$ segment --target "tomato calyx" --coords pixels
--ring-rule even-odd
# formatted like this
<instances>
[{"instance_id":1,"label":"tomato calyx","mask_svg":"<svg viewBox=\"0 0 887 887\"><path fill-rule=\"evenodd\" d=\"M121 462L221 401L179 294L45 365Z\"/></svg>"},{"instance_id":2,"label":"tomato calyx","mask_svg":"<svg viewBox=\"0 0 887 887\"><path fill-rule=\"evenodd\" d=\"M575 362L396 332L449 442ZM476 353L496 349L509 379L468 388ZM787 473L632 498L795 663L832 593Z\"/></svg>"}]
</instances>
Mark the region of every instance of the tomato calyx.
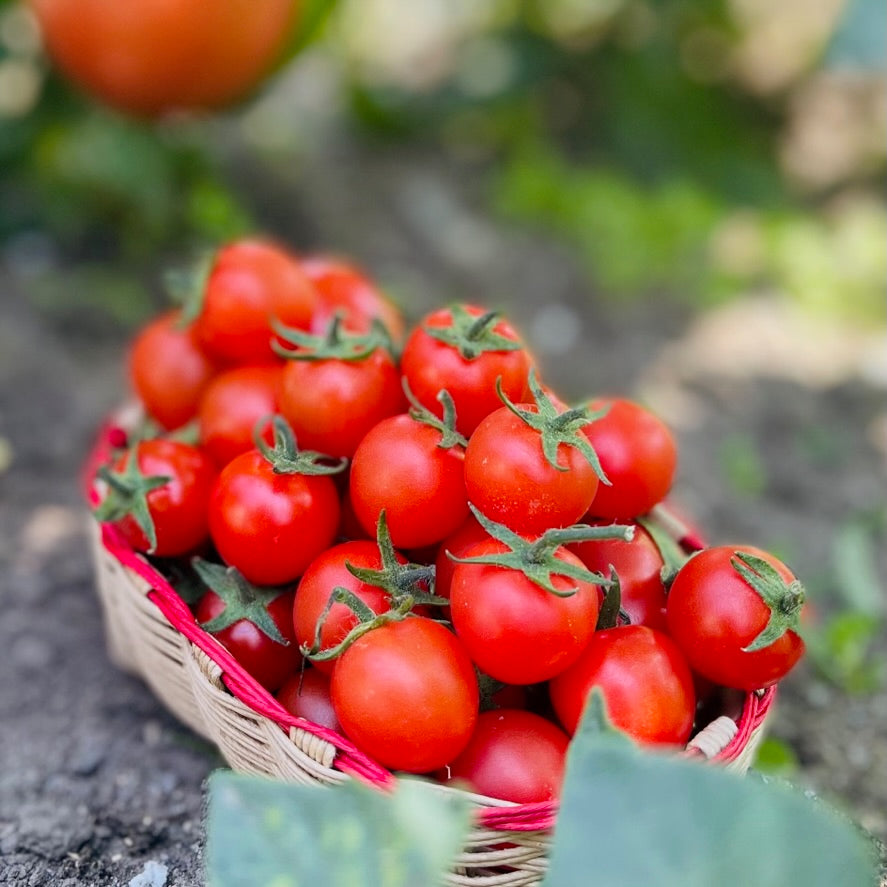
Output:
<instances>
[{"instance_id":1,"label":"tomato calyx","mask_svg":"<svg viewBox=\"0 0 887 887\"><path fill-rule=\"evenodd\" d=\"M150 492L169 483L173 479L166 475L145 475L139 467L135 444L129 449L124 468L116 472L108 466L101 466L97 472L97 477L108 485L108 493L92 513L99 522L116 522L128 516L132 518L144 534L149 544L147 553L153 553L157 546L157 536L154 522L147 499Z\"/></svg>"},{"instance_id":2,"label":"tomato calyx","mask_svg":"<svg viewBox=\"0 0 887 887\"><path fill-rule=\"evenodd\" d=\"M666 590L670 587L678 571L687 561L689 557L680 545L659 521L653 512L645 516L637 518L637 523L647 531L663 560L663 565L659 575Z\"/></svg>"},{"instance_id":3,"label":"tomato calyx","mask_svg":"<svg viewBox=\"0 0 887 887\"><path fill-rule=\"evenodd\" d=\"M247 620L273 641L284 646L289 646L289 641L283 637L267 609L274 600L286 592L286 588L260 588L249 583L240 571L233 567L227 567L194 557L191 563L200 580L224 602L225 608L219 615L200 625L203 629L211 634L217 634L240 620Z\"/></svg>"},{"instance_id":4,"label":"tomato calyx","mask_svg":"<svg viewBox=\"0 0 887 887\"><path fill-rule=\"evenodd\" d=\"M389 331L379 319L373 318L368 333L355 333L344 329L345 313L338 310L329 322L325 333L318 335L284 324L276 318L272 318L271 327L284 344L276 339L270 344L276 354L288 360L318 361L323 360L337 360L352 362L364 360L380 348L392 355L394 348Z\"/></svg>"},{"instance_id":5,"label":"tomato calyx","mask_svg":"<svg viewBox=\"0 0 887 887\"><path fill-rule=\"evenodd\" d=\"M743 652L753 652L766 648L784 635L787 631L792 630L796 632L800 631L800 611L806 598L806 592L801 582L797 580L787 583L772 565L762 558L747 552L736 551L731 561L731 565L750 587L757 593L770 612L770 616L766 625L750 644L743 648Z\"/></svg>"},{"instance_id":6,"label":"tomato calyx","mask_svg":"<svg viewBox=\"0 0 887 887\"><path fill-rule=\"evenodd\" d=\"M432 338L454 348L464 360L472 361L489 351L516 351L523 347L520 342L495 332L495 326L503 318L500 312L490 311L477 316L471 314L462 303L450 306L451 322L450 326L439 326L423 325L422 329Z\"/></svg>"},{"instance_id":7,"label":"tomato calyx","mask_svg":"<svg viewBox=\"0 0 887 887\"><path fill-rule=\"evenodd\" d=\"M294 433L282 415L275 414L259 420L254 427L253 436L256 447L271 466L274 474L298 474L310 476L330 475L339 473L345 469L348 463L348 458L336 458L315 451L298 449ZM269 445L263 438L263 432L270 422L273 435L273 444Z\"/></svg>"},{"instance_id":8,"label":"tomato calyx","mask_svg":"<svg viewBox=\"0 0 887 887\"><path fill-rule=\"evenodd\" d=\"M383 589L389 597L391 608L380 614L376 613L352 591L342 586L336 586L332 591L325 607L317 621L314 639L311 645L303 644L300 649L304 657L313 661L327 661L338 657L359 638L370 631L390 623L401 621L411 615L416 606L447 606L451 601L424 590L433 587L435 566L400 562L391 540L384 508L377 521L377 539L382 565L380 569L356 566L346 561L345 568L361 582ZM327 618L334 604L344 604L357 617L358 622L336 646L321 650L321 636Z\"/></svg>"},{"instance_id":9,"label":"tomato calyx","mask_svg":"<svg viewBox=\"0 0 887 887\"><path fill-rule=\"evenodd\" d=\"M587 406L572 408L561 413L539 383L534 368L528 374L528 383L536 408L517 405L509 399L502 389L501 379L497 379L496 387L499 398L512 413L540 434L543 453L548 463L555 469L563 472L569 470L569 466L560 464L558 457L558 449L561 444L577 449L588 462L601 482L607 485L611 485L589 440L582 432L582 428L605 415L608 408L593 411Z\"/></svg>"},{"instance_id":10,"label":"tomato calyx","mask_svg":"<svg viewBox=\"0 0 887 887\"><path fill-rule=\"evenodd\" d=\"M441 438L436 447L442 449L449 449L456 446L467 447L468 439L456 430L457 421L455 404L452 397L447 390L443 389L438 392L436 398L442 406L443 418L439 417L426 408L417 400L410 387L405 376L402 381L402 385L405 395L411 406L407 414L415 421L433 428L441 433Z\"/></svg>"},{"instance_id":11,"label":"tomato calyx","mask_svg":"<svg viewBox=\"0 0 887 887\"><path fill-rule=\"evenodd\" d=\"M611 564L609 584L604 590L604 597L599 612L596 624L595 631L607 630L622 625L631 625L631 618L627 611L621 606L621 585L616 571Z\"/></svg>"},{"instance_id":12,"label":"tomato calyx","mask_svg":"<svg viewBox=\"0 0 887 887\"><path fill-rule=\"evenodd\" d=\"M175 325L178 330L186 330L202 312L208 280L216 261L217 253L213 251L200 255L189 267L168 269L164 276L165 287L174 304L180 305L181 311Z\"/></svg>"},{"instance_id":13,"label":"tomato calyx","mask_svg":"<svg viewBox=\"0 0 887 887\"><path fill-rule=\"evenodd\" d=\"M534 540L528 539L483 515L475 506L469 503L469 508L480 525L495 539L507 547L507 551L470 557L458 557L447 550L446 555L455 563L492 565L515 570L543 589L559 597L570 597L577 593L578 587L565 590L557 588L553 582L553 576L558 575L607 587L611 585L611 580L582 566L564 561L556 557L556 551L563 546L575 542L606 539L619 539L630 542L634 535L634 527L621 525L597 526L578 524L570 527L550 529Z\"/></svg>"}]
</instances>

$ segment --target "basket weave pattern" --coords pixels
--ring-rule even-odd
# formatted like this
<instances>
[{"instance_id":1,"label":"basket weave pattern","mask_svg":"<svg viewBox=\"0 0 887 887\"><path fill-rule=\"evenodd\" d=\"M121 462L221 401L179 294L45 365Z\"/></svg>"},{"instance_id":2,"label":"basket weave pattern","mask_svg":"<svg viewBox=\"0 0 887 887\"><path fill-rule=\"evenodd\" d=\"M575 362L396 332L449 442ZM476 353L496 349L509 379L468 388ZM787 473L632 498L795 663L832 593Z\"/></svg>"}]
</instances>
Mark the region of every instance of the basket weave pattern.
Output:
<instances>
[{"instance_id":1,"label":"basket weave pattern","mask_svg":"<svg viewBox=\"0 0 887 887\"><path fill-rule=\"evenodd\" d=\"M160 700L176 717L217 746L233 769L299 783L338 784L354 776L383 790L394 785L395 776L365 755L342 735L289 714L273 697L250 677L224 647L198 626L192 613L165 578L129 546L115 527L94 525L92 544L98 591L104 613L107 647L115 665L142 678ZM470 887L521 887L538 884L544 874L551 830L558 810L554 802L521 805L468 793L476 808L475 826L446 883ZM747 694L739 722L722 715L691 739L685 753L719 762L729 769L744 773L754 756L776 690ZM92 469L106 458L108 436L106 432L86 466L86 479L94 476ZM460 791L439 785L441 792Z\"/></svg>"}]
</instances>

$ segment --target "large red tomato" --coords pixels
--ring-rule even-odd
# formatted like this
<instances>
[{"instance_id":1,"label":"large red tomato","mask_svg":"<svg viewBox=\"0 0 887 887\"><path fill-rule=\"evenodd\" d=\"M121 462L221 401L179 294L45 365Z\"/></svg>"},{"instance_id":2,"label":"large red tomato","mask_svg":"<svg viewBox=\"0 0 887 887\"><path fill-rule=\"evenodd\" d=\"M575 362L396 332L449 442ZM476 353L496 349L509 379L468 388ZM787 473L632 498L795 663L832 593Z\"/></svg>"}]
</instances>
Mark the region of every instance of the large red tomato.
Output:
<instances>
[{"instance_id":1,"label":"large red tomato","mask_svg":"<svg viewBox=\"0 0 887 887\"><path fill-rule=\"evenodd\" d=\"M175 110L219 107L240 98L253 87L279 55L295 22L299 0L211 0L36 0L28 0L38 18L49 53L64 72L82 88L116 108L139 115L152 116Z\"/></svg>"},{"instance_id":2,"label":"large red tomato","mask_svg":"<svg viewBox=\"0 0 887 887\"><path fill-rule=\"evenodd\" d=\"M423 617L410 617L371 630L355 641L338 659L331 681L331 696L335 710L345 733L365 753L390 769L419 773L429 772L449 764L467 745L477 720L479 697L477 679L470 659L454 634L439 623Z\"/></svg>"},{"instance_id":3,"label":"large red tomato","mask_svg":"<svg viewBox=\"0 0 887 887\"><path fill-rule=\"evenodd\" d=\"M753 547L718 546L698 552L679 571L670 589L667 607L668 630L694 669L717 684L750 691L768 686L779 680L797 663L806 647L798 632L800 613L804 600L804 590L789 569L772 555Z\"/></svg>"},{"instance_id":4,"label":"large red tomato","mask_svg":"<svg viewBox=\"0 0 887 887\"><path fill-rule=\"evenodd\" d=\"M577 661L550 682L550 696L558 718L570 734L575 731L592 688L599 687L605 699L608 715L614 724L638 741L647 744L682 745L688 740L693 726L696 700L691 670L678 646L666 634L644 626L629 625L595 633Z\"/></svg>"}]
</instances>

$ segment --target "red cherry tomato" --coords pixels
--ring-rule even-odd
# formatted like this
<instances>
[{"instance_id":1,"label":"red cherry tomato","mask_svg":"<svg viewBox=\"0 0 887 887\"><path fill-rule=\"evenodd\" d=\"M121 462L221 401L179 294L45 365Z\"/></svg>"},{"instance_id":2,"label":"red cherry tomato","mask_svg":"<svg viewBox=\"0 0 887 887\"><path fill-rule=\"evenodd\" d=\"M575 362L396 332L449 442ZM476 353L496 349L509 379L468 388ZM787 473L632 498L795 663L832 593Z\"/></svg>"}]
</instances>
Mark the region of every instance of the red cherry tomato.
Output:
<instances>
[{"instance_id":1,"label":"red cherry tomato","mask_svg":"<svg viewBox=\"0 0 887 887\"><path fill-rule=\"evenodd\" d=\"M561 597L537 585L519 570L475 563L460 563L455 566L450 589L452 619L455 630L471 658L484 673L507 684L530 684L548 680L570 666L579 656L594 632L599 609L597 585L555 574L551 582L561 592L578 589L571 597ZM465 557L500 554L508 550L501 542L493 541L480 543L467 551ZM581 565L579 559L563 547L554 552L557 559L573 565Z\"/></svg>"},{"instance_id":2,"label":"red cherry tomato","mask_svg":"<svg viewBox=\"0 0 887 887\"><path fill-rule=\"evenodd\" d=\"M211 3L195 3L190 0L142 0L116 3L103 0L30 0L51 56L67 75L89 92L118 109L150 117L177 109L215 108L240 98L263 76L283 48L294 23L299 4L294 0L215 0Z\"/></svg>"},{"instance_id":3,"label":"red cherry tomato","mask_svg":"<svg viewBox=\"0 0 887 887\"><path fill-rule=\"evenodd\" d=\"M538 715L522 710L500 709L480 714L473 734L466 749L446 768L444 782L468 782L471 790L483 795L517 803L531 803L556 800L562 781L569 738L559 727Z\"/></svg>"},{"instance_id":4,"label":"red cherry tomato","mask_svg":"<svg viewBox=\"0 0 887 887\"><path fill-rule=\"evenodd\" d=\"M401 411L405 404L399 373L391 355L384 348L377 348L364 359L352 361L334 358L315 360L290 360L284 370L280 410L290 424L301 447L336 456L351 457L366 434L380 421Z\"/></svg>"},{"instance_id":5,"label":"red cherry tomato","mask_svg":"<svg viewBox=\"0 0 887 887\"><path fill-rule=\"evenodd\" d=\"M502 405L496 390L496 380L500 379L503 392L515 403L525 400L531 358L523 346L513 350L485 350L470 358L463 356L458 348L437 339L430 333L438 329L452 330L454 323L453 308L436 311L427 316L408 337L401 359L401 370L417 400L427 409L439 417L444 414L436 396L442 388L449 392L455 402L458 431L469 436L484 418ZM517 334L507 321L499 320L492 325L492 333L512 343L520 343ZM472 318L480 318L484 313L483 309L469 305L460 307Z\"/></svg>"},{"instance_id":6,"label":"red cherry tomato","mask_svg":"<svg viewBox=\"0 0 887 887\"><path fill-rule=\"evenodd\" d=\"M798 611L803 601L802 592L793 574L783 563L768 553L752 547L719 546L701 551L692 557L677 574L669 592L667 614L669 632L695 670L717 684L750 691L772 685L784 677L802 656L806 645L796 631ZM737 554L749 554L765 561L778 577L773 605L778 613L782 610L789 618L784 633L759 650L747 650L765 629L771 617L771 608L736 568Z\"/></svg>"},{"instance_id":7,"label":"red cherry tomato","mask_svg":"<svg viewBox=\"0 0 887 887\"><path fill-rule=\"evenodd\" d=\"M567 470L558 470L549 463L543 452L541 435L505 406L485 417L471 436L465 455L465 483L469 499L483 514L521 534L534 535L554 527L564 527L575 523L585 514L595 495L599 481L594 469L578 449L563 443L557 447L558 464Z\"/></svg>"},{"instance_id":8,"label":"red cherry tomato","mask_svg":"<svg viewBox=\"0 0 887 887\"><path fill-rule=\"evenodd\" d=\"M649 533L639 525L635 525L634 539L630 542L618 539L586 541L570 545L569 549L575 553L590 570L609 578L611 565L615 570L619 581L622 609L626 611L632 624L647 625L662 631L666 630L665 612L666 594L661 575L664 564L663 557ZM606 525L609 521L593 521L597 525Z\"/></svg>"},{"instance_id":9,"label":"red cherry tomato","mask_svg":"<svg viewBox=\"0 0 887 887\"><path fill-rule=\"evenodd\" d=\"M181 311L169 311L145 326L134 339L130 350L128 367L132 387L150 417L167 430L177 429L195 417L201 397L216 371L215 366L199 347L192 327L180 328Z\"/></svg>"},{"instance_id":10,"label":"red cherry tomato","mask_svg":"<svg viewBox=\"0 0 887 887\"><path fill-rule=\"evenodd\" d=\"M213 633L216 638L257 682L273 693L298 669L301 658L294 634L291 619L293 590L280 593L266 608L278 630L287 642L285 646L274 640L248 619L239 619L231 625ZM199 623L206 623L222 614L226 606L222 598L212 590L208 590L200 599L195 612L195 617Z\"/></svg>"},{"instance_id":11,"label":"red cherry tomato","mask_svg":"<svg viewBox=\"0 0 887 887\"><path fill-rule=\"evenodd\" d=\"M575 664L550 681L550 697L558 717L570 735L575 732L587 699L593 687L599 687L605 699L608 715L615 725L643 744L682 745L689 739L694 720L695 704L693 677L683 654L667 635L645 626L630 625L596 632Z\"/></svg>"},{"instance_id":12,"label":"red cherry tomato","mask_svg":"<svg viewBox=\"0 0 887 887\"><path fill-rule=\"evenodd\" d=\"M479 700L477 681L472 663L456 637L441 624L423 617L410 617L372 630L358 639L338 659L331 681L331 695L335 710L346 735L369 756L390 769L419 773L432 771L448 764L466 747L476 724Z\"/></svg>"},{"instance_id":13,"label":"red cherry tomato","mask_svg":"<svg viewBox=\"0 0 887 887\"><path fill-rule=\"evenodd\" d=\"M313 646L318 623L323 615L335 587L344 587L353 593L376 614L390 610L389 597L385 590L362 581L348 571L347 564L360 568L381 569L382 561L378 545L374 540L346 542L329 548L312 561L299 582L292 615L298 645ZM345 604L335 603L324 619L319 650L327 650L338 644L358 622L358 618ZM333 671L335 660L313 662L314 667L328 675ZM399 562L406 563L405 558L398 556Z\"/></svg>"},{"instance_id":14,"label":"red cherry tomato","mask_svg":"<svg viewBox=\"0 0 887 887\"><path fill-rule=\"evenodd\" d=\"M276 694L276 698L289 713L336 732L341 732L341 728L332 705L329 676L313 668L307 668L290 676Z\"/></svg>"},{"instance_id":15,"label":"red cherry tomato","mask_svg":"<svg viewBox=\"0 0 887 887\"><path fill-rule=\"evenodd\" d=\"M608 414L586 426L585 432L596 452L610 485L600 484L589 510L591 515L612 519L626 519L644 514L665 497L671 487L677 464L677 448L672 434L662 421L642 407L630 401L619 399L598 399L588 405L595 410L609 406Z\"/></svg>"},{"instance_id":16,"label":"red cherry tomato","mask_svg":"<svg viewBox=\"0 0 887 887\"><path fill-rule=\"evenodd\" d=\"M205 285L201 310L194 324L197 339L205 352L221 362L238 365L279 362L270 344L274 337L271 322L274 318L286 326L308 329L318 297L295 256L275 244L256 240L241 240L228 245L217 253Z\"/></svg>"},{"instance_id":17,"label":"red cherry tomato","mask_svg":"<svg viewBox=\"0 0 887 887\"><path fill-rule=\"evenodd\" d=\"M168 477L169 481L148 491L145 497L148 512L156 534L156 545L152 548L147 533L137 520L133 509L115 522L131 546L139 551L152 553L159 557L172 557L192 552L208 539L207 506L216 476L215 467L207 455L200 449L184 443L163 439L152 439L138 442L135 449L138 473L145 478ZM134 467L129 465L132 450L122 453L110 470L116 475L122 475L121 482L128 486L127 474ZM115 496L113 488L106 494L103 505L109 496ZM101 514L102 505L96 513Z\"/></svg>"},{"instance_id":18,"label":"red cherry tomato","mask_svg":"<svg viewBox=\"0 0 887 887\"><path fill-rule=\"evenodd\" d=\"M435 594L439 596L449 598L453 573L457 564L448 556L447 552L458 557L464 556L466 552L480 542L489 541L491 537L470 513L469 516L459 528L445 538L439 545L435 560Z\"/></svg>"},{"instance_id":19,"label":"red cherry tomato","mask_svg":"<svg viewBox=\"0 0 887 887\"><path fill-rule=\"evenodd\" d=\"M283 369L275 366L248 366L234 368L220 374L210 384L204 392L199 405L198 416L201 443L220 468L237 456L254 448L253 432L259 420L277 412ZM269 444L272 439L266 435Z\"/></svg>"},{"instance_id":20,"label":"red cherry tomato","mask_svg":"<svg viewBox=\"0 0 887 887\"><path fill-rule=\"evenodd\" d=\"M441 432L404 414L385 419L368 432L358 447L352 460L349 491L352 509L367 533L373 532L381 510L385 510L392 541L397 548L414 549L436 543L458 527L469 515L463 471L464 449L458 445L445 449L440 448Z\"/></svg>"},{"instance_id":21,"label":"red cherry tomato","mask_svg":"<svg viewBox=\"0 0 887 887\"><path fill-rule=\"evenodd\" d=\"M271 465L256 449L236 457L220 474L209 503L209 523L211 536L219 553L227 564L237 567L250 582L259 585L280 585L297 579L312 561L332 543L339 523L339 500L335 485L330 477L275 473Z\"/></svg>"},{"instance_id":22,"label":"red cherry tomato","mask_svg":"<svg viewBox=\"0 0 887 887\"><path fill-rule=\"evenodd\" d=\"M316 289L319 299L311 324L311 332L324 333L336 312L344 312L344 327L352 332L367 333L374 318L382 322L395 342L401 341L404 333L404 322L399 310L361 271L346 262L327 256L307 256L302 259L303 270Z\"/></svg>"}]
</instances>

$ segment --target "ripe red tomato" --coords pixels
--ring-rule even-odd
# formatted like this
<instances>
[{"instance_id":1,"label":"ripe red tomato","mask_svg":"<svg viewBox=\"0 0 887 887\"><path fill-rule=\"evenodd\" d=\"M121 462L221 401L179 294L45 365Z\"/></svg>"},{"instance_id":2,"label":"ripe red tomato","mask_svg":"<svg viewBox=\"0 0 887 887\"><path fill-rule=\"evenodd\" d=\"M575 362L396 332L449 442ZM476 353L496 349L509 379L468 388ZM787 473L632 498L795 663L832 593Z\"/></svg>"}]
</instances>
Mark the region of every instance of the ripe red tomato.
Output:
<instances>
[{"instance_id":1,"label":"ripe red tomato","mask_svg":"<svg viewBox=\"0 0 887 887\"><path fill-rule=\"evenodd\" d=\"M334 481L328 476L275 473L271 465L258 450L252 450L237 457L224 468L218 479L209 502L209 527L214 544L226 563L238 568L250 582L259 585L280 585L297 579L312 561L332 543L339 523L339 500Z\"/></svg>"},{"instance_id":2,"label":"ripe red tomato","mask_svg":"<svg viewBox=\"0 0 887 887\"><path fill-rule=\"evenodd\" d=\"M463 356L458 347L433 337L442 330L445 335L470 327L470 322L484 315L484 310L476 306L466 305L436 311L427 316L408 337L401 359L401 370L417 400L427 409L439 417L444 414L436 396L442 388L449 392L455 402L458 431L468 437L484 418L502 405L496 390L496 380L500 379L503 392L514 402L522 402L525 398L531 359L514 329L504 320L496 320L486 329L495 339L489 350L484 350L484 336L479 334L476 342L468 342L469 349L473 346L476 350L471 357ZM497 351L495 341L506 343ZM515 345L514 350L502 350ZM461 324L459 318L467 319Z\"/></svg>"},{"instance_id":3,"label":"ripe red tomato","mask_svg":"<svg viewBox=\"0 0 887 887\"><path fill-rule=\"evenodd\" d=\"M373 532L381 510L385 510L392 541L397 548L414 549L436 543L458 527L469 516L463 471L464 451L460 444L446 449L438 447L442 433L404 413L384 420L371 429L359 444L352 460L349 489L351 504L357 518L368 533Z\"/></svg>"},{"instance_id":4,"label":"ripe red tomato","mask_svg":"<svg viewBox=\"0 0 887 887\"><path fill-rule=\"evenodd\" d=\"M282 49L293 26L299 3L295 0L215 0L211 3L195 3L190 0L142 0L120 3L103 0L30 0L51 56L67 75L85 90L118 109L140 115L152 116L178 109L215 108L241 98L265 74Z\"/></svg>"},{"instance_id":5,"label":"ripe red tomato","mask_svg":"<svg viewBox=\"0 0 887 887\"><path fill-rule=\"evenodd\" d=\"M637 523L634 527L634 538L630 543L620 539L596 540L570 544L569 549L575 553L590 570L609 577L611 565L615 570L619 581L621 597L621 608L626 611L632 624L646 625L662 631L666 630L665 610L666 604L666 593L661 574L665 562L656 544L648 532ZM594 525L606 525L610 521L593 521Z\"/></svg>"},{"instance_id":6,"label":"ripe red tomato","mask_svg":"<svg viewBox=\"0 0 887 887\"><path fill-rule=\"evenodd\" d=\"M471 658L484 673L507 684L531 684L550 679L570 666L579 656L594 632L599 609L599 588L592 583L555 574L551 582L561 592L578 589L571 597L561 597L537 585L519 570L478 563L457 563L454 569L450 591L452 621L457 634ZM502 543L492 540L477 544L466 552L466 558L503 553L509 549ZM581 566L579 559L564 548L557 548L555 558L566 563Z\"/></svg>"},{"instance_id":7,"label":"ripe red tomato","mask_svg":"<svg viewBox=\"0 0 887 887\"><path fill-rule=\"evenodd\" d=\"M371 630L353 643L338 660L331 679L331 695L335 710L346 735L366 754L388 768L414 773L433 771L451 762L467 746L477 719L479 699L477 681L471 661L454 634L442 625L425 617L410 617Z\"/></svg>"},{"instance_id":8,"label":"ripe red tomato","mask_svg":"<svg viewBox=\"0 0 887 887\"><path fill-rule=\"evenodd\" d=\"M558 470L549 463L544 454L541 435L505 406L483 419L471 436L465 455L465 483L469 499L483 514L521 534L534 535L554 527L564 527L575 523L586 513L594 498L599 482L593 467L579 450L562 442L557 448L558 463L568 470ZM531 409L530 405L522 404L522 408Z\"/></svg>"},{"instance_id":9,"label":"ripe red tomato","mask_svg":"<svg viewBox=\"0 0 887 887\"><path fill-rule=\"evenodd\" d=\"M623 399L600 399L591 401L590 408L596 410L609 406L608 414L586 426L585 432L596 452L610 485L600 483L589 511L592 516L613 519L627 519L644 514L665 497L671 487L677 465L677 448L672 434L662 421L641 406Z\"/></svg>"},{"instance_id":10,"label":"ripe red tomato","mask_svg":"<svg viewBox=\"0 0 887 887\"><path fill-rule=\"evenodd\" d=\"M177 429L195 417L200 398L217 370L208 357L200 350L192 327L180 328L181 311L168 311L145 326L134 339L129 353L128 368L132 387L150 417L167 430Z\"/></svg>"},{"instance_id":11,"label":"ripe red tomato","mask_svg":"<svg viewBox=\"0 0 887 887\"><path fill-rule=\"evenodd\" d=\"M287 711L294 715L331 730L341 733L341 728L332 705L330 694L330 683L328 675L313 668L307 668L291 675L276 694L276 698Z\"/></svg>"},{"instance_id":12,"label":"ripe red tomato","mask_svg":"<svg viewBox=\"0 0 887 887\"><path fill-rule=\"evenodd\" d=\"M238 367L222 372L208 385L200 401L198 415L201 443L220 468L237 456L254 448L253 432L258 421L277 411L283 372L281 367L267 365ZM265 436L270 444L271 436Z\"/></svg>"},{"instance_id":13,"label":"ripe red tomato","mask_svg":"<svg viewBox=\"0 0 887 887\"><path fill-rule=\"evenodd\" d=\"M301 447L340 457L351 457L368 431L384 419L400 412L405 404L399 373L393 358L384 348L378 347L365 358L358 360L327 359L313 360L296 359L289 361L284 370L280 404L281 412L290 424Z\"/></svg>"},{"instance_id":14,"label":"ripe red tomato","mask_svg":"<svg viewBox=\"0 0 887 887\"><path fill-rule=\"evenodd\" d=\"M205 285L200 312L194 323L195 333L203 351L223 363L238 365L280 362L271 345L274 336L271 323L273 318L287 326L302 329L309 327L318 296L296 257L281 247L269 242L245 239L230 244L217 252Z\"/></svg>"},{"instance_id":15,"label":"ripe red tomato","mask_svg":"<svg viewBox=\"0 0 887 887\"><path fill-rule=\"evenodd\" d=\"M435 560L435 594L439 596L449 598L453 573L457 564L448 556L447 551L458 557L464 556L466 552L477 544L491 539L490 535L470 513L464 523L440 543Z\"/></svg>"},{"instance_id":16,"label":"ripe red tomato","mask_svg":"<svg viewBox=\"0 0 887 887\"><path fill-rule=\"evenodd\" d=\"M265 608L287 644L282 644L274 640L248 619L239 619L229 626L212 633L216 638L257 682L273 693L298 669L301 657L294 635L291 619L293 593L291 589L278 594ZM195 610L195 618L201 624L209 622L224 613L226 606L225 601L210 588L201 598Z\"/></svg>"},{"instance_id":17,"label":"ripe red tomato","mask_svg":"<svg viewBox=\"0 0 887 887\"><path fill-rule=\"evenodd\" d=\"M442 782L467 782L471 790L486 796L519 803L534 803L557 799L562 781L569 738L559 727L542 717L527 711L511 709L500 709L480 714L467 748L445 769Z\"/></svg>"},{"instance_id":18,"label":"ripe red tomato","mask_svg":"<svg viewBox=\"0 0 887 887\"><path fill-rule=\"evenodd\" d=\"M307 256L302 259L303 270L316 289L319 299L311 325L311 332L324 333L336 312L344 312L344 325L347 330L360 333L369 332L373 320L378 318L382 322L395 342L401 342L404 332L404 321L398 308L374 284L368 277L349 263L328 256Z\"/></svg>"},{"instance_id":19,"label":"ripe red tomato","mask_svg":"<svg viewBox=\"0 0 887 887\"><path fill-rule=\"evenodd\" d=\"M116 460L109 472L99 472L108 482L108 489L96 511L99 520L115 522L134 549L161 557L172 557L192 552L208 539L207 507L216 475L215 466L202 450L184 443L163 439L139 441L134 450L127 450ZM169 478L166 483L158 484L156 478ZM157 540L152 546L151 527ZM147 525L143 519L146 512L148 517ZM135 462L130 461L135 451Z\"/></svg>"},{"instance_id":20,"label":"ripe red tomato","mask_svg":"<svg viewBox=\"0 0 887 887\"><path fill-rule=\"evenodd\" d=\"M794 575L783 563L768 553L752 547L720 546L703 550L692 557L677 574L668 595L667 618L669 632L695 670L705 677L723 686L750 691L772 685L786 675L804 653L805 645L797 631L804 594ZM771 576L759 576L767 581L770 599L769 605L736 568L738 554L759 558L773 571ZM771 609L775 617L781 617L781 634L759 649L748 649L764 631L771 619Z\"/></svg>"},{"instance_id":21,"label":"ripe red tomato","mask_svg":"<svg viewBox=\"0 0 887 887\"><path fill-rule=\"evenodd\" d=\"M604 696L609 717L615 725L643 744L682 745L689 739L694 720L695 702L693 678L689 666L675 643L665 634L645 626L629 625L595 633L577 661L549 683L550 697L559 719L571 736L575 731L592 687L599 687Z\"/></svg>"},{"instance_id":22,"label":"ripe red tomato","mask_svg":"<svg viewBox=\"0 0 887 887\"><path fill-rule=\"evenodd\" d=\"M362 581L349 572L346 565L377 570L383 566L378 544L374 541L360 540L342 543L326 550L311 562L300 580L294 602L292 617L298 643L310 648L314 644L318 622L323 615L335 587L343 587L352 592L376 614L390 610L389 596L385 590ZM327 650L337 645L360 620L345 604L335 603L324 619L319 650ZM313 662L314 667L328 675L332 672L336 660ZM405 563L406 559L398 555L399 562Z\"/></svg>"}]
</instances>

